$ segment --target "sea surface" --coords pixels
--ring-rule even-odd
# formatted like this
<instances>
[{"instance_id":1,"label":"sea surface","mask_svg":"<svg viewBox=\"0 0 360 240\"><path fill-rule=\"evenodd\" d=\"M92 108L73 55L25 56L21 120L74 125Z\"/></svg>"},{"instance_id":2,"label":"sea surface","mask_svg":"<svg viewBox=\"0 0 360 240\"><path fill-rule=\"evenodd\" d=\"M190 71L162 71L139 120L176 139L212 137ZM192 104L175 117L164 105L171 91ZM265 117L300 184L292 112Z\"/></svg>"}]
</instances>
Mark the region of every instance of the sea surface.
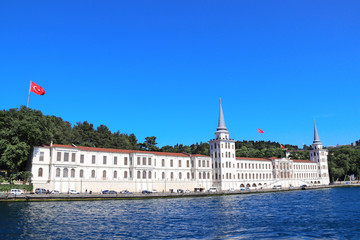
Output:
<instances>
[{"instance_id":1,"label":"sea surface","mask_svg":"<svg viewBox=\"0 0 360 240\"><path fill-rule=\"evenodd\" d=\"M0 202L0 239L268 239L272 238L281 239L360 239L360 187L339 188L256 194L167 199L88 201L50 202Z\"/></svg>"}]
</instances>

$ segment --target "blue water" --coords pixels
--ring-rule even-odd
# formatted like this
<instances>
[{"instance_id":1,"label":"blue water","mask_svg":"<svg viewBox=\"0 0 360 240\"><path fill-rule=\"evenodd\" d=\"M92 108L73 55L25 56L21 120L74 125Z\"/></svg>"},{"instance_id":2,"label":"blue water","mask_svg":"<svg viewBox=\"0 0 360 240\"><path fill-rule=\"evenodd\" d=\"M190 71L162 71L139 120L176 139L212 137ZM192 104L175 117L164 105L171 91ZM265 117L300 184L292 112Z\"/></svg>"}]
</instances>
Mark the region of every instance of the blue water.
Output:
<instances>
[{"instance_id":1,"label":"blue water","mask_svg":"<svg viewBox=\"0 0 360 240\"><path fill-rule=\"evenodd\" d=\"M273 238L288 239L360 239L360 187L343 188L257 194L206 197L194 198L130 200L93 201L75 202L28 202L0 203L0 239L265 239Z\"/></svg>"}]
</instances>

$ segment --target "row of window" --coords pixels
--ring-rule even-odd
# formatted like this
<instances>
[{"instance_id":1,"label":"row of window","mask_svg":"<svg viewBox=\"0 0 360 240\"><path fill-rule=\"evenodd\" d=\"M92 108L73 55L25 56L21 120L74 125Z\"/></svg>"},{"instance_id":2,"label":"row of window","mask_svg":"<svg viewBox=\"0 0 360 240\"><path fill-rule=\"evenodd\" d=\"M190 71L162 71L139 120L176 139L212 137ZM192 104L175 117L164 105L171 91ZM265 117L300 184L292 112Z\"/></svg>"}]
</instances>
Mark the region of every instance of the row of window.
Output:
<instances>
[{"instance_id":1,"label":"row of window","mask_svg":"<svg viewBox=\"0 0 360 240\"><path fill-rule=\"evenodd\" d=\"M221 148L229 149L233 148L231 149L235 149L235 144L231 144L230 142L224 142L226 143L221 143ZM211 149L215 149L219 148L218 149L220 148L220 144L218 143L212 143L214 144L210 144Z\"/></svg>"},{"instance_id":2,"label":"row of window","mask_svg":"<svg viewBox=\"0 0 360 240\"><path fill-rule=\"evenodd\" d=\"M224 156L224 151L222 154L221 152L221 157L224 158L229 158L231 157L231 153L229 152L225 152L225 154ZM220 159L220 153L214 152L213 151L213 155L216 159L217 158L219 157ZM233 158L235 158L235 154L233 152L232 157Z\"/></svg>"},{"instance_id":3,"label":"row of window","mask_svg":"<svg viewBox=\"0 0 360 240\"><path fill-rule=\"evenodd\" d=\"M238 173L237 175L237 179L248 180L252 179L261 180L268 180L272 178L272 174L268 173L248 173ZM222 174L222 179L236 179L236 175L232 175L231 173L225 173L227 174ZM215 174L215 179L221 179L221 175L216 173Z\"/></svg>"},{"instance_id":4,"label":"row of window","mask_svg":"<svg viewBox=\"0 0 360 240\"><path fill-rule=\"evenodd\" d=\"M145 166L152 166L153 163L155 167L157 163L156 159L152 159L151 157L137 157L137 165L140 166L140 165ZM76 153L73 153L63 152L63 161L66 162L76 162ZM199 160L198 165L198 167L210 167L210 162L208 159L207 161L203 160L203 161ZM186 167L190 167L190 160L178 160L178 164L176 167L182 167L183 163L183 161L186 161ZM132 165L132 160L131 156L128 162L128 157L124 157L123 161L123 165L127 166L128 164ZM108 156L102 156L102 164L107 166L108 162ZM57 152L57 161L61 161L62 159L62 152ZM91 164L96 164L96 155L92 155L91 158ZM118 165L118 157L114 155L113 160L113 165ZM85 159L85 158L84 154L80 154L80 163L84 163ZM165 167L166 163L165 159L161 159L161 167ZM173 159L170 159L169 163L171 167L175 167L174 161ZM44 161L44 154L42 151L40 154L40 161ZM191 162L192 166L194 162Z\"/></svg>"}]
</instances>

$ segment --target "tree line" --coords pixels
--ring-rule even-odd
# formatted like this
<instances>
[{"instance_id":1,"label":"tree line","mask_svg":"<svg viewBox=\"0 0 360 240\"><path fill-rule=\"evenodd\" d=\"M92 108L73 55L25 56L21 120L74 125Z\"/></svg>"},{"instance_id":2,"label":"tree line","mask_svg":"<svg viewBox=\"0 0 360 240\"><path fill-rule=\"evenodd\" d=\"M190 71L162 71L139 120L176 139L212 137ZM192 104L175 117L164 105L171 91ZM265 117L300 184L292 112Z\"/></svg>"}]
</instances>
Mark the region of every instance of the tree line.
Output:
<instances>
[{"instance_id":1,"label":"tree line","mask_svg":"<svg viewBox=\"0 0 360 240\"><path fill-rule=\"evenodd\" d=\"M128 134L119 131L111 132L107 126L101 125L95 128L93 124L86 121L78 122L72 126L68 121L64 121L61 117L43 115L41 111L21 106L23 107L0 111L0 169L7 173L7 180L11 181L18 178L23 179L27 179L31 177L31 173L26 171L28 164L30 163L32 148L36 146L48 145L52 141L57 144L85 146L92 147L135 150L168 152L210 155L210 145L206 142L202 142L189 145L177 144L173 146L167 145L158 148L155 136L146 137L144 142L139 142L134 133ZM341 149L329 149L329 171L333 179L342 178L352 174L359 175L360 150L352 147L342 147ZM280 147L280 143L268 141L248 141L244 140L235 142L236 155L238 157L266 158L273 157L285 157L284 150ZM304 150L299 151L297 146L288 144L284 144L285 149L292 150L289 158L296 159L309 159L309 150L311 147L305 145Z\"/></svg>"}]
</instances>

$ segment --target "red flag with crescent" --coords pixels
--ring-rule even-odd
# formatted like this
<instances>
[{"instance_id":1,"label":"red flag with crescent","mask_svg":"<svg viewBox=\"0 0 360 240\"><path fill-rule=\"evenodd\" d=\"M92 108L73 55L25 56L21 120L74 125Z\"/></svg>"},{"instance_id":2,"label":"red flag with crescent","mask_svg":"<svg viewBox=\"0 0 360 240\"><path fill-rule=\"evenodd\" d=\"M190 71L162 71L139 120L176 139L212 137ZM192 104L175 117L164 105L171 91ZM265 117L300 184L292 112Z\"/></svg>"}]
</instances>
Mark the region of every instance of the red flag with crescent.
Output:
<instances>
[{"instance_id":1,"label":"red flag with crescent","mask_svg":"<svg viewBox=\"0 0 360 240\"><path fill-rule=\"evenodd\" d=\"M286 148L281 144L280 144L282 149Z\"/></svg>"},{"instance_id":2,"label":"red flag with crescent","mask_svg":"<svg viewBox=\"0 0 360 240\"><path fill-rule=\"evenodd\" d=\"M45 90L40 86L31 81L30 91L33 92L38 95L43 95L45 94Z\"/></svg>"},{"instance_id":3,"label":"red flag with crescent","mask_svg":"<svg viewBox=\"0 0 360 240\"><path fill-rule=\"evenodd\" d=\"M264 133L264 131L262 129L258 128L258 133Z\"/></svg>"}]
</instances>

